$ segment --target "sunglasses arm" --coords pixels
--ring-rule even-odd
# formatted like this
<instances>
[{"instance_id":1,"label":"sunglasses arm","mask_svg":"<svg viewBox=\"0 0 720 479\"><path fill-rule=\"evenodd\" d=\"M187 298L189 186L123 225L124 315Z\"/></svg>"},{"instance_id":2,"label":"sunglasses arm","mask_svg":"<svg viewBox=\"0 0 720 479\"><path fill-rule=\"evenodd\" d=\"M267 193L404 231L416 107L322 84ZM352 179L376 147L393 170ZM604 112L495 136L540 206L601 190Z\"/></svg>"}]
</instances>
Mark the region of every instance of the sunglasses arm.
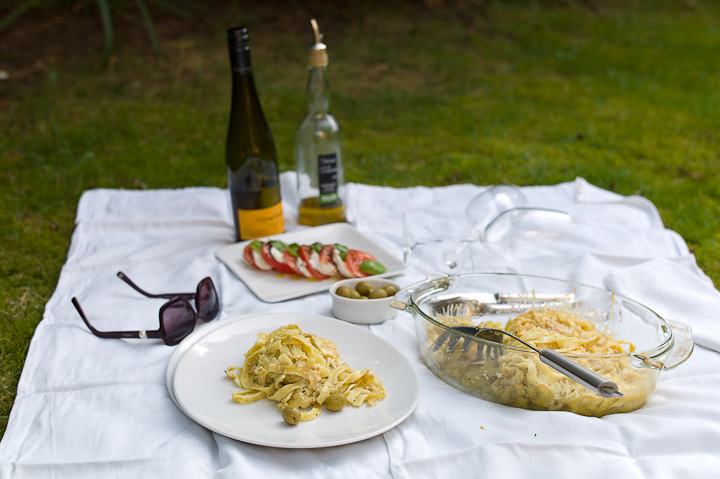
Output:
<instances>
[{"instance_id":1,"label":"sunglasses arm","mask_svg":"<svg viewBox=\"0 0 720 479\"><path fill-rule=\"evenodd\" d=\"M117 276L138 292L148 297L155 298L172 299L176 297L187 299L195 299L196 294L194 293L165 294L160 294L158 295L149 293L143 290L135 284L122 272L118 272Z\"/></svg>"},{"instance_id":2,"label":"sunglasses arm","mask_svg":"<svg viewBox=\"0 0 720 479\"><path fill-rule=\"evenodd\" d=\"M86 317L79 303L75 297L73 297L72 302L81 317L83 321L93 334L99 337L106 338L140 338L144 339L151 338L157 338L162 337L159 330L157 331L127 331L103 332L98 330L92 326Z\"/></svg>"}]
</instances>

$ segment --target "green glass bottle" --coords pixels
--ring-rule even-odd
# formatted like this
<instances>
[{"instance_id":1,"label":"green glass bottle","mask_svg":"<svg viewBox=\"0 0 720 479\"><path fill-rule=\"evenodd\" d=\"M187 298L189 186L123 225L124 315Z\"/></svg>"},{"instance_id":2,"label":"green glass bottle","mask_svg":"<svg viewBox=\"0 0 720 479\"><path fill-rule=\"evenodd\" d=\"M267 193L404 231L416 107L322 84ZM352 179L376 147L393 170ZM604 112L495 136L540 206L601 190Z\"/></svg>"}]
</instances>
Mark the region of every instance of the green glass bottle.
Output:
<instances>
[{"instance_id":1,"label":"green glass bottle","mask_svg":"<svg viewBox=\"0 0 720 479\"><path fill-rule=\"evenodd\" d=\"M345 193L343 143L343 131L338 120L329 112L330 94L326 73L328 62L326 45L321 42L322 38L317 23L313 18L311 22L314 31L315 43L311 46L309 56L307 92L308 111L296 129L294 153L298 180L299 223L312 226L345 221Z\"/></svg>"},{"instance_id":2,"label":"green glass bottle","mask_svg":"<svg viewBox=\"0 0 720 479\"><path fill-rule=\"evenodd\" d=\"M267 236L284 232L284 225L279 184L277 154L273 137L262 110L253 78L251 63L248 31L244 26L227 30L232 74L232 105L226 147L226 158L228 185L231 197L236 236L237 241Z\"/></svg>"}]
</instances>

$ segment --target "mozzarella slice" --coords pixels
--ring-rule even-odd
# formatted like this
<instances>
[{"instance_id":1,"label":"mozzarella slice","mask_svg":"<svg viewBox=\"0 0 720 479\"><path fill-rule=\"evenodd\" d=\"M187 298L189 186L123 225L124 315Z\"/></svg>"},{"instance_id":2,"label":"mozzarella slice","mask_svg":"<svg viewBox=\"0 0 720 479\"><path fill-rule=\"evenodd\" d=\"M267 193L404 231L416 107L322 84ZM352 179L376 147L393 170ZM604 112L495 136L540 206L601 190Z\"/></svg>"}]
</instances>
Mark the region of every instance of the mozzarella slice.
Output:
<instances>
[{"instance_id":1,"label":"mozzarella slice","mask_svg":"<svg viewBox=\"0 0 720 479\"><path fill-rule=\"evenodd\" d=\"M350 271L347 266L345 262L341 259L340 253L338 249L334 249L333 254L333 260L337 268L341 275L347 278L354 278L355 276Z\"/></svg>"},{"instance_id":2,"label":"mozzarella slice","mask_svg":"<svg viewBox=\"0 0 720 479\"><path fill-rule=\"evenodd\" d=\"M271 255L275 260L276 261L281 264L285 264L284 255L284 253L276 248L272 246L270 248L270 253Z\"/></svg>"},{"instance_id":3,"label":"mozzarella slice","mask_svg":"<svg viewBox=\"0 0 720 479\"><path fill-rule=\"evenodd\" d=\"M298 269L303 275L304 276L308 278L312 278L313 277L311 273L309 271L307 267L307 263L305 261L298 257L296 260L296 265Z\"/></svg>"},{"instance_id":4,"label":"mozzarella slice","mask_svg":"<svg viewBox=\"0 0 720 479\"><path fill-rule=\"evenodd\" d=\"M256 266L260 269L265 271L269 271L272 270L272 266L265 261L261 254L254 250L252 250L253 259Z\"/></svg>"},{"instance_id":5,"label":"mozzarella slice","mask_svg":"<svg viewBox=\"0 0 720 479\"><path fill-rule=\"evenodd\" d=\"M314 251L311 254L309 263L314 269L324 275L329 276L333 276L337 273L337 269L331 264L326 264L321 262L319 254Z\"/></svg>"}]
</instances>

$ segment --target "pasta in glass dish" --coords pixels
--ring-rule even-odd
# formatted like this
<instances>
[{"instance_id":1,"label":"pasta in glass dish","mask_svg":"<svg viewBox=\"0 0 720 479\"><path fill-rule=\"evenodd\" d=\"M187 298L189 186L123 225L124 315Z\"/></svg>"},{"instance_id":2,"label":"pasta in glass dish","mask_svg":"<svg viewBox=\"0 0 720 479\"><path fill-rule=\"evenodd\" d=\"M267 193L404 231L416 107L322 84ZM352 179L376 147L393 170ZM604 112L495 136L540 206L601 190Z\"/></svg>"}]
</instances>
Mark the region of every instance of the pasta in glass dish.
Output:
<instances>
[{"instance_id":1,"label":"pasta in glass dish","mask_svg":"<svg viewBox=\"0 0 720 479\"><path fill-rule=\"evenodd\" d=\"M460 391L503 405L536 410L570 411L577 414L600 417L609 414L631 412L643 406L653 392L660 373L678 367L691 355L694 346L690 326L679 321L664 319L648 307L614 292L573 282L545 277L507 273L476 273L456 276L436 274L423 281L408 286L395 295L390 305L413 315L421 360L436 376ZM500 341L474 335L475 328L501 329L540 350L549 350L588 369L603 378L616 384L623 397L603 397L542 362L537 352L504 335ZM457 330L456 326L474 327Z\"/></svg>"},{"instance_id":2,"label":"pasta in glass dish","mask_svg":"<svg viewBox=\"0 0 720 479\"><path fill-rule=\"evenodd\" d=\"M540 310L530 310L508 321L505 325L495 322L486 322L476 325L468 318L439 315L437 320L449 326L471 325L505 330L539 349L552 349L568 356L580 364L618 385L623 394L623 398L603 398L540 361L539 356L530 352L515 340L505 336L503 344L516 347L497 357L481 353L483 345L477 342L464 352L459 347L450 352L445 349L433 350L432 346L441 332L440 328L428 325L427 355L424 362L447 381L456 383L460 388L483 391L483 399L510 406L543 410L563 410L590 416L600 416L611 413L632 411L642 406L654 389L656 372L649 369L633 369L624 353L635 351L631 342L618 340L598 330L592 322L581 319L573 314L544 308Z\"/></svg>"}]
</instances>

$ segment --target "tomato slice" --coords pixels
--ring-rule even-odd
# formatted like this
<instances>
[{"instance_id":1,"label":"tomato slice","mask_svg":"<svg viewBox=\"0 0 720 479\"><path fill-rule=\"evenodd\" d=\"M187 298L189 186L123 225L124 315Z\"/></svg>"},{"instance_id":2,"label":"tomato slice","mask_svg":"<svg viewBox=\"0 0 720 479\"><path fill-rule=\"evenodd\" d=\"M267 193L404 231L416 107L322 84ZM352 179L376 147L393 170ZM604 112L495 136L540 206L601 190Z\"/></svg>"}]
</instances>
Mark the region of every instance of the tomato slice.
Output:
<instances>
[{"instance_id":1,"label":"tomato slice","mask_svg":"<svg viewBox=\"0 0 720 479\"><path fill-rule=\"evenodd\" d=\"M250 245L247 245L244 249L243 253L243 257L246 262L250 265L257 269L259 269L256 264L253 257L252 251L253 251Z\"/></svg>"},{"instance_id":2,"label":"tomato slice","mask_svg":"<svg viewBox=\"0 0 720 479\"><path fill-rule=\"evenodd\" d=\"M287 249L283 254L283 258L285 262L285 265L292 269L294 274L298 275L302 275L301 274L297 267L296 262L296 258L292 256L292 255Z\"/></svg>"},{"instance_id":3,"label":"tomato slice","mask_svg":"<svg viewBox=\"0 0 720 479\"><path fill-rule=\"evenodd\" d=\"M275 269L276 271L287 274L294 274L294 271L288 266L275 260L270 251L272 245L268 242L263 245L261 252L263 259Z\"/></svg>"},{"instance_id":4,"label":"tomato slice","mask_svg":"<svg viewBox=\"0 0 720 479\"><path fill-rule=\"evenodd\" d=\"M288 249L284 253L284 260L286 265L293 270L294 274L304 277L306 276L302 272L297 265L297 260L298 258L292 255Z\"/></svg>"},{"instance_id":5,"label":"tomato slice","mask_svg":"<svg viewBox=\"0 0 720 479\"><path fill-rule=\"evenodd\" d=\"M259 259L256 253L260 254L263 243L258 241L254 241L244 248L243 255L244 260L250 265L260 271L268 271L272 270L272 266L268 264L260 257Z\"/></svg>"},{"instance_id":6,"label":"tomato slice","mask_svg":"<svg viewBox=\"0 0 720 479\"><path fill-rule=\"evenodd\" d=\"M325 275L316 270L310 263L310 258L313 251L311 247L306 245L302 245L304 246L300 246L299 251L300 256L307 264L307 268L313 277L320 280L328 279L330 276Z\"/></svg>"},{"instance_id":7,"label":"tomato slice","mask_svg":"<svg viewBox=\"0 0 720 479\"><path fill-rule=\"evenodd\" d=\"M333 261L333 257L334 245L324 245L319 254L319 261L324 265L329 268L331 267L333 271L333 275L337 274L337 269Z\"/></svg>"},{"instance_id":8,"label":"tomato slice","mask_svg":"<svg viewBox=\"0 0 720 479\"><path fill-rule=\"evenodd\" d=\"M351 250L353 249L347 251L346 256L346 262L347 266L351 273L357 277L363 277L370 276L370 274L361 271L360 266L364 261L371 260L377 261L374 256L366 252L358 250Z\"/></svg>"}]
</instances>

